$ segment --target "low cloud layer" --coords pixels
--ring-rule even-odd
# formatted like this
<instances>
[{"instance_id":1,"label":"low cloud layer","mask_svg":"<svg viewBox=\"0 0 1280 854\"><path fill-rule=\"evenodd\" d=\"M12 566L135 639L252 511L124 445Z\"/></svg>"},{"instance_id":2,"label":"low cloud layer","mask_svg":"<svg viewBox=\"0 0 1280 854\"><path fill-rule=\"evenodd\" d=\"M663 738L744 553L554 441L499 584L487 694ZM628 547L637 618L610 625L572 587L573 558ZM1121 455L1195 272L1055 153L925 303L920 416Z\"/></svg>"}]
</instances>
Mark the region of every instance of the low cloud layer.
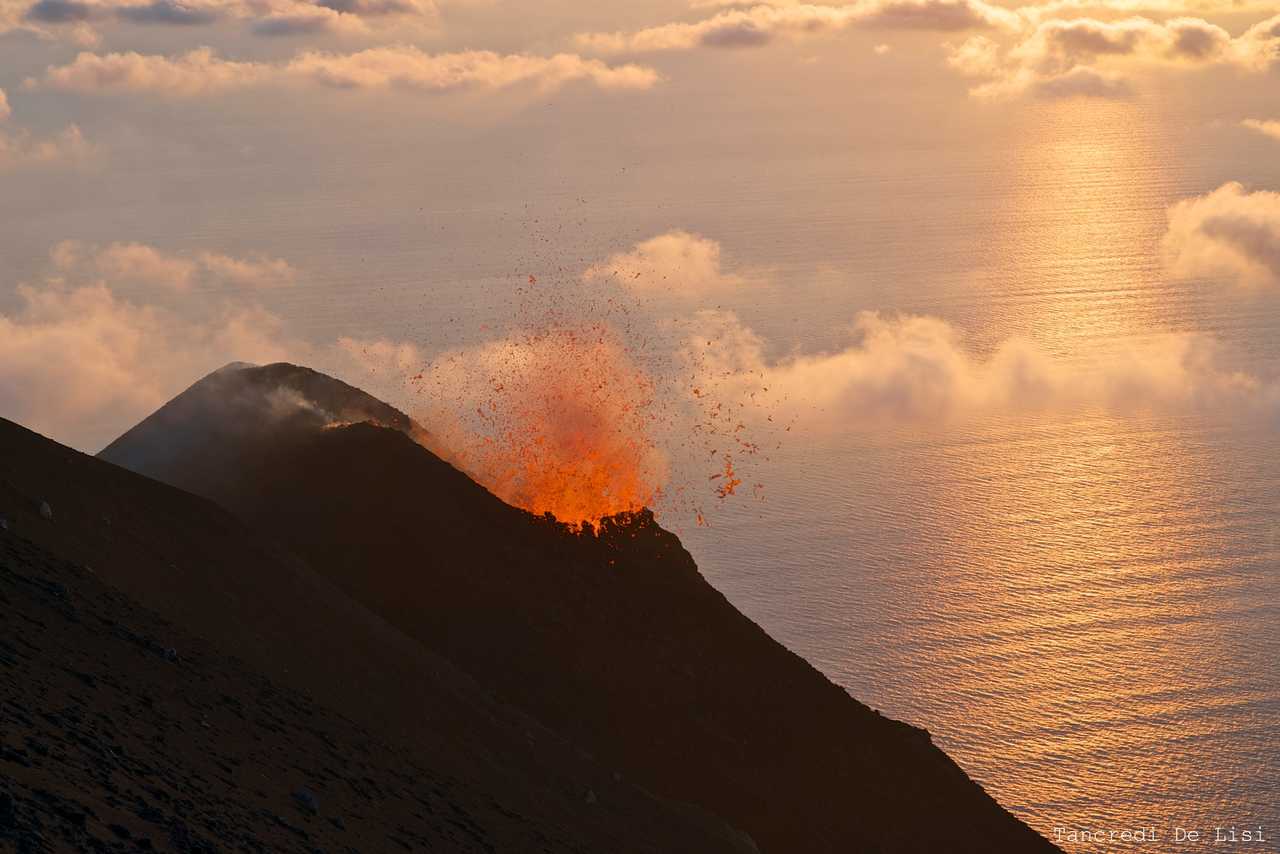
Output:
<instances>
[{"instance_id":1,"label":"low cloud layer","mask_svg":"<svg viewBox=\"0 0 1280 854\"><path fill-rule=\"evenodd\" d=\"M366 35L392 27L401 38L407 31L436 25L439 12L431 0L330 0L324 3L305 0L37 0L31 3L15 4L8 14L10 28L22 27L46 36L60 37L82 44L95 44L99 36L96 28L113 23L145 27L199 27L226 21L240 22L259 35L286 36L320 33Z\"/></svg>"},{"instance_id":2,"label":"low cloud layer","mask_svg":"<svg viewBox=\"0 0 1280 854\"><path fill-rule=\"evenodd\" d=\"M45 137L36 136L23 128L9 133L0 127L0 173L19 169L83 164L91 158L94 150L77 126L71 125L56 135Z\"/></svg>"},{"instance_id":3,"label":"low cloud layer","mask_svg":"<svg viewBox=\"0 0 1280 854\"><path fill-rule=\"evenodd\" d=\"M1276 140L1280 140L1280 120L1268 120L1246 119L1241 122L1241 126Z\"/></svg>"},{"instance_id":4,"label":"low cloud layer","mask_svg":"<svg viewBox=\"0 0 1280 854\"><path fill-rule=\"evenodd\" d=\"M145 244L121 242L100 246L65 240L51 252L51 262L60 275L83 278L96 276L115 284L138 284L154 288L178 292L189 291L195 284L207 287L266 288L286 286L296 283L298 272L287 261L260 255L242 258L206 251L189 255L166 253Z\"/></svg>"},{"instance_id":5,"label":"low cloud layer","mask_svg":"<svg viewBox=\"0 0 1280 854\"><path fill-rule=\"evenodd\" d=\"M1234 14L1272 14L1275 6L1263 0L1046 0L1042 2L1015 7L1018 14L1033 23L1052 18L1113 16L1176 17Z\"/></svg>"},{"instance_id":6,"label":"low cloud layer","mask_svg":"<svg viewBox=\"0 0 1280 854\"><path fill-rule=\"evenodd\" d=\"M1280 411L1280 385L1226 367L1216 342L1204 336L1169 334L1138 341L1113 356L1068 361L1051 355L1027 338L1012 338L982 356L966 346L961 330L941 319L921 316L888 316L864 311L852 322L849 345L838 351L768 360L764 341L730 314L705 313L702 331L687 344L705 371L705 386L724 396L734 389L739 396L766 388L781 402L781 412L809 430L838 430L901 425L940 426L972 418L1040 413L1068 413L1099 409L1118 413L1143 412L1226 411L1274 418Z\"/></svg>"},{"instance_id":7,"label":"low cloud layer","mask_svg":"<svg viewBox=\"0 0 1280 854\"><path fill-rule=\"evenodd\" d=\"M980 28L1016 28L1020 24L1018 17L1006 9L977 0L870 0L852 5L814 5L808 4L758 5L748 9L728 9L700 21L671 23L631 32L602 32L577 34L576 42L585 49L602 53L637 53L690 49L699 47L722 48L756 47L769 43L778 37L800 38L836 32L854 27L946 31Z\"/></svg>"},{"instance_id":8,"label":"low cloud layer","mask_svg":"<svg viewBox=\"0 0 1280 854\"><path fill-rule=\"evenodd\" d=\"M740 410L742 417L791 422L813 430L902 425L940 425L971 418L1106 410L1114 413L1216 411L1243 417L1276 418L1280 413L1280 380L1239 370L1211 336L1177 333L1158 334L1135 340L1107 355L1082 354L1068 358L1050 353L1030 338L1013 337L982 353L969 346L961 329L937 317L860 312L848 329L848 345L829 352L769 357L777 349L729 312L705 309L667 326L673 357L673 393L690 398L755 404ZM1280 194L1246 193L1237 185L1228 185L1210 196L1183 204L1171 212L1171 233L1197 232L1197 239L1221 240L1233 227L1233 253L1248 248L1248 267L1232 262L1234 270L1280 276ZM626 281L625 270L686 267L703 273L689 279L734 284L744 281L713 240L677 232L646 241L594 268ZM697 262L655 264L655 259L692 256ZM1256 239L1265 224L1268 240ZM654 250L668 245L681 251ZM692 387L681 380L693 376Z\"/></svg>"},{"instance_id":9,"label":"low cloud layer","mask_svg":"<svg viewBox=\"0 0 1280 854\"><path fill-rule=\"evenodd\" d=\"M14 113L5 92L0 89L0 174L20 169L80 165L85 163L93 156L93 148L76 125L70 125L57 135L44 137L38 136L23 128L14 128L8 123Z\"/></svg>"},{"instance_id":10,"label":"low cloud layer","mask_svg":"<svg viewBox=\"0 0 1280 854\"><path fill-rule=\"evenodd\" d=\"M1183 17L1160 21L1137 17L1114 21L1089 18L1043 20L1007 51L989 37L978 35L950 48L948 63L960 73L981 80L970 92L980 98L1002 98L1025 94L1047 98L1082 96L1112 98L1129 96L1132 86L1110 66L1130 65L1181 67L1228 65L1249 73L1267 72L1280 61L1280 15L1257 24L1235 37L1222 27L1199 18Z\"/></svg>"},{"instance_id":11,"label":"low cloud layer","mask_svg":"<svg viewBox=\"0 0 1280 854\"><path fill-rule=\"evenodd\" d=\"M742 3L713 1L693 5L715 10L701 20L672 22L632 31L578 33L575 38L582 50L603 54L636 54L704 48L753 48L784 39L796 40L857 28L874 28L944 32L985 31L948 46L950 66L977 81L970 92L979 98L998 99L1024 95L1045 99L1084 97L1113 99L1133 96L1135 88L1123 72L1126 66L1136 69L1230 66L1247 73L1263 73L1280 63L1280 16L1269 17L1236 35L1198 15L1274 11L1268 7L1225 0L1058 0L1012 7L991 5L979 0L872 0L862 3L815 4L788 0Z\"/></svg>"},{"instance_id":12,"label":"low cloud layer","mask_svg":"<svg viewBox=\"0 0 1280 854\"><path fill-rule=\"evenodd\" d=\"M650 291L663 291L678 295L692 295L739 288L747 281L743 276L723 269L721 263L721 248L718 242L685 231L677 230L660 235L637 244L629 251L612 255L606 261L589 267L584 275L587 281L616 281L628 287Z\"/></svg>"},{"instance_id":13,"label":"low cloud layer","mask_svg":"<svg viewBox=\"0 0 1280 854\"><path fill-rule=\"evenodd\" d=\"M261 270L261 262L211 255L215 262L189 262L137 244L119 244L93 251L77 244L63 243L52 254L49 272L37 281L16 285L19 307L10 314L0 314L0 412L22 424L80 448L96 450L205 373L233 360L268 362L309 356L312 350L289 336L280 319L251 301L220 298L208 302L202 311L178 310L163 296L172 292L183 275L231 276L233 280L245 269ZM120 296L127 287L132 297Z\"/></svg>"},{"instance_id":14,"label":"low cloud layer","mask_svg":"<svg viewBox=\"0 0 1280 854\"><path fill-rule=\"evenodd\" d=\"M1205 195L1181 201L1170 208L1168 229L1164 241L1167 264L1175 274L1186 276L1224 277L1246 285L1275 286L1280 283L1280 193L1261 191L1250 192L1241 184L1232 181Z\"/></svg>"},{"instance_id":15,"label":"low cloud layer","mask_svg":"<svg viewBox=\"0 0 1280 854\"><path fill-rule=\"evenodd\" d=\"M633 65L612 66L571 54L540 56L473 51L458 53L430 54L409 46L374 48L347 54L307 51L281 63L227 60L206 48L173 57L135 53L81 53L69 65L50 67L43 76L26 81L29 87L90 94L142 92L174 97L194 97L255 87L306 84L353 89L401 89L436 93L472 89L496 90L527 83L551 91L573 81L584 80L606 90L646 89L658 82L658 75L651 69Z\"/></svg>"},{"instance_id":16,"label":"low cloud layer","mask_svg":"<svg viewBox=\"0 0 1280 854\"><path fill-rule=\"evenodd\" d=\"M678 348L685 374L696 375L699 393L723 400L771 400L770 406L756 412L818 431L900 426L944 426L965 419L1105 410L1113 413L1210 411L1245 418L1280 418L1280 378L1240 370L1210 335L1162 332L1134 340L1106 355L1080 354L1067 357L1049 352L1031 338L1014 336L981 353L967 344L963 330L938 317L859 312L847 330L848 344L825 352L769 357L774 348L730 311L703 310L678 327L687 331ZM1246 192L1235 184L1172 208L1169 244L1176 263L1226 265L1238 274L1280 276L1280 194ZM1229 234L1231 254L1224 260L1216 243Z\"/></svg>"}]
</instances>

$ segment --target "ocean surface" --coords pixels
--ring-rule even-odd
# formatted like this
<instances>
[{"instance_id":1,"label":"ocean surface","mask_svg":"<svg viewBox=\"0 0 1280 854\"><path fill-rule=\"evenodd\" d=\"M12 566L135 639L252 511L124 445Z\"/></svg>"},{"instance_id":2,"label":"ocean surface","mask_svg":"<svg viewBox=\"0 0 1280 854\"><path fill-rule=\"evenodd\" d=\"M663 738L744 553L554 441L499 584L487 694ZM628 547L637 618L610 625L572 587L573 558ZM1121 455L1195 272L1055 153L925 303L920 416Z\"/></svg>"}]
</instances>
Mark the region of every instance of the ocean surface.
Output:
<instances>
[{"instance_id":1,"label":"ocean surface","mask_svg":"<svg viewBox=\"0 0 1280 854\"><path fill-rule=\"evenodd\" d=\"M1267 113L1266 93L1219 80L1124 101L1029 104L1014 110L982 110L953 91L911 96L877 85L831 86L847 103L834 112L759 80L751 109L703 93L731 91L737 70L731 58L669 97L619 106L589 94L498 122L431 123L376 106L351 106L339 126L313 132L313 111L228 106L213 127L174 111L128 116L166 139L151 151L106 117L81 119L129 162L67 183L73 206L46 185L13 185L0 248L20 275L34 275L55 239L138 240L172 249L262 252L292 261L306 282L260 297L297 332L321 343L341 335L414 341L425 353L475 342L510 322L511 286L533 272L551 281L673 227L720 241L726 266L756 271L770 283L727 304L779 353L826 351L847 343L846 325L862 309L932 315L954 324L979 355L1018 334L1065 361L1098 357L1167 331L1211 333L1247 370L1265 376L1280 370L1280 293L1167 275L1159 254L1168 205L1233 180L1280 191L1280 144L1238 129L1240 117ZM1195 851L1171 842L1175 829L1257 828L1280 840L1280 425L1215 413L1074 412L939 425L795 433L748 474L765 485L765 500L730 500L709 509L710 528L669 516L707 577L747 614L870 706L921 726L995 797L1041 832L1156 828L1160 841L1141 845L1063 844L1069 851ZM1215 850L1278 850L1276 843Z\"/></svg>"},{"instance_id":2,"label":"ocean surface","mask_svg":"<svg viewBox=\"0 0 1280 854\"><path fill-rule=\"evenodd\" d=\"M1276 424L1243 423L1229 414L1081 414L998 420L939 430L864 431L777 452L768 477L768 508L726 508L712 527L684 533L705 572L739 607L861 699L893 716L920 724L1004 805L1069 851L1201 850L1219 827L1264 831L1267 844L1221 844L1212 850L1279 850L1280 826L1280 437ZM1257 186L1276 186L1275 157L1225 156L1212 125L1192 115L1151 117L1127 104L1101 129L1062 109L1034 119L1012 163L972 162L963 208L923 219L918 228L884 227L896 245L875 252L889 280L908 281L893 303L902 310L948 317L980 341L1022 332L1071 355L1103 352L1160 331L1208 331L1232 346L1252 371L1275 370L1280 322L1275 295L1243 292L1217 281L1169 281L1159 248L1169 203L1213 188L1230 175ZM936 174L903 175L900 204L924 208L957 204L937 194ZM1080 842L1081 832L1146 831L1147 842ZM972 259L963 237L979 233L984 260Z\"/></svg>"}]
</instances>

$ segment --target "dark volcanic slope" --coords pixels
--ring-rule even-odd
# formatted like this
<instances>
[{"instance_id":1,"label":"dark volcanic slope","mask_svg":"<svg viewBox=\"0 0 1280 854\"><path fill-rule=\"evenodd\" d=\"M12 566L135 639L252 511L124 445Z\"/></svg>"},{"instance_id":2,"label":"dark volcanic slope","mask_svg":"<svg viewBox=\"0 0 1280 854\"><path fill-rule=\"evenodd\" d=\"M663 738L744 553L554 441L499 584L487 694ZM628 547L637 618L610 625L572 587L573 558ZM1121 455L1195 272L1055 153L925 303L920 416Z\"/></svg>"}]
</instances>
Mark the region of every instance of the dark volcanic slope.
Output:
<instances>
[{"instance_id":1,"label":"dark volcanic slope","mask_svg":"<svg viewBox=\"0 0 1280 854\"><path fill-rule=\"evenodd\" d=\"M1 766L24 829L38 816L57 835L91 806L104 824L119 823L165 850L184 850L165 835L177 819L219 850L242 850L236 841L251 834L272 851L299 834L274 835L268 810L320 840L347 840L323 822L302 820L290 806L294 786L309 786L320 797L323 819L343 813L366 851L400 850L393 837L419 850L453 851L441 841L454 838L501 851L597 852L746 851L741 835L697 809L654 799L531 718L501 703L461 671L357 604L301 563L208 501L76 452L0 418L0 545L5 571L0 609L0 678L5 679ZM156 825L139 812L138 794L163 813ZM15 815L0 796L0 826L12 828ZM177 648L178 666L155 654L157 646ZM49 557L50 552L93 570L79 571ZM405 779L426 768L420 787Z\"/></svg>"},{"instance_id":2,"label":"dark volcanic slope","mask_svg":"<svg viewBox=\"0 0 1280 854\"><path fill-rule=\"evenodd\" d=\"M491 852L510 843L513 815L488 796L382 744L361 727L296 692L281 689L102 584L93 574L12 535L0 535L0 698L0 850L10 845L19 851L136 851L140 850L313 852L319 850ZM540 830L532 825L523 828L525 838L535 840Z\"/></svg>"},{"instance_id":3,"label":"dark volcanic slope","mask_svg":"<svg viewBox=\"0 0 1280 854\"><path fill-rule=\"evenodd\" d=\"M918 730L874 713L766 635L706 583L677 539L648 520L595 537L578 537L505 504L397 431L359 423L334 429L301 429L210 449L223 460L235 460L234 477L207 478L173 454L156 470L137 464L152 450L146 437L127 434L103 454L216 499L262 530L277 536L362 602L605 761L634 773L653 792L706 807L750 832L765 852L917 851L930 852L1056 851L1000 807ZM218 415L186 405L169 420L174 430Z\"/></svg>"}]
</instances>

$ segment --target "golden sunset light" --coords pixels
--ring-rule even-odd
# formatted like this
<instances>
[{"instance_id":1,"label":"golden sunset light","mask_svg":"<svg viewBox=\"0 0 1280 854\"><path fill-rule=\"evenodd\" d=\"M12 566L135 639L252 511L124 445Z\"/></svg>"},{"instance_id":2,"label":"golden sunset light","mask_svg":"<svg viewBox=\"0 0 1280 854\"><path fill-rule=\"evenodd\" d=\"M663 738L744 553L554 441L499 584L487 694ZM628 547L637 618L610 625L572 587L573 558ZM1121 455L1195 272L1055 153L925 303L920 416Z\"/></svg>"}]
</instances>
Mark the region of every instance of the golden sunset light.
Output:
<instances>
[{"instance_id":1,"label":"golden sunset light","mask_svg":"<svg viewBox=\"0 0 1280 854\"><path fill-rule=\"evenodd\" d=\"M1280 852L1280 5L1250 0L546 0L0 0L0 677L0 851L350 851L839 854L1034 852L1164 854Z\"/></svg>"}]
</instances>

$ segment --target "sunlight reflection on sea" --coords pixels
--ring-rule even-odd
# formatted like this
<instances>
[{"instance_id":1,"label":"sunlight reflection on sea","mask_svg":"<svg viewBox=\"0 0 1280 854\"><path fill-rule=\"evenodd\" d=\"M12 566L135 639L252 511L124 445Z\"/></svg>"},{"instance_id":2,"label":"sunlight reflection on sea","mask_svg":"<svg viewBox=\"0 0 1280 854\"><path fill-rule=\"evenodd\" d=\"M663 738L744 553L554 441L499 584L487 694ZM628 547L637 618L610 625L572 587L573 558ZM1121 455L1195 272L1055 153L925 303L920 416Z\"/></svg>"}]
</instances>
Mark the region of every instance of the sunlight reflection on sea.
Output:
<instances>
[{"instance_id":1,"label":"sunlight reflection on sea","mask_svg":"<svg viewBox=\"0 0 1280 854\"><path fill-rule=\"evenodd\" d=\"M1224 416L1088 413L1030 416L892 434L854 430L814 446L780 449L766 469L769 504L722 508L715 528L684 532L704 570L736 603L859 697L886 712L921 724L1005 805L1050 837L1056 827L1157 828L1166 842L1143 850L1168 850L1173 827L1263 826L1280 836L1280 577L1280 465L1274 425L1240 425ZM1047 106L1027 127L1009 171L992 183L1006 201L982 231L990 260L973 279L904 299L909 310L943 314L969 331L974 346L991 346L1011 334L1030 335L1065 359L1095 356L1161 331L1210 330L1257 359L1275 358L1275 307L1223 294L1229 283L1167 282L1158 256L1168 203L1199 189L1145 108L1127 104ZM752 532L768 519L768 538Z\"/></svg>"}]
</instances>

